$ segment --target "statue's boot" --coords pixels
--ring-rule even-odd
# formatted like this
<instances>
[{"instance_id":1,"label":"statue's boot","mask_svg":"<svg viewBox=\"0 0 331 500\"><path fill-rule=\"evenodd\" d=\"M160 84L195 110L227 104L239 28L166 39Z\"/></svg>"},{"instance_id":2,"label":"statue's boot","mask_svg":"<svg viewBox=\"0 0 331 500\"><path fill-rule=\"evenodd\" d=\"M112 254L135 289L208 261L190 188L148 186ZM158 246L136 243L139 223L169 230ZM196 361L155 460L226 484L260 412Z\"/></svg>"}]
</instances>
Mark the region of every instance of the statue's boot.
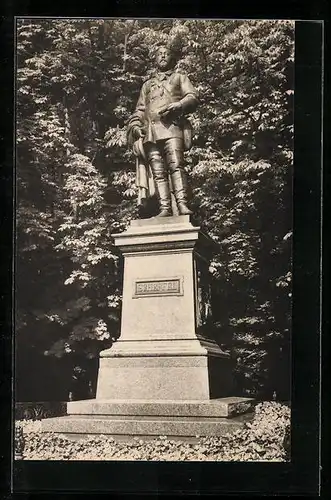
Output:
<instances>
[{"instance_id":1,"label":"statue's boot","mask_svg":"<svg viewBox=\"0 0 331 500\"><path fill-rule=\"evenodd\" d=\"M179 213L179 215L191 215L192 211L187 207L187 184L186 175L183 169L177 169L171 173L171 177L173 188L174 194L176 201Z\"/></svg>"},{"instance_id":2,"label":"statue's boot","mask_svg":"<svg viewBox=\"0 0 331 500\"><path fill-rule=\"evenodd\" d=\"M159 211L158 217L165 217L170 216L172 215L171 200L171 196L170 192L169 183L167 180L157 180L156 185L159 197L160 209L160 213Z\"/></svg>"},{"instance_id":3,"label":"statue's boot","mask_svg":"<svg viewBox=\"0 0 331 500\"><path fill-rule=\"evenodd\" d=\"M155 183L156 191L157 192L160 205L160 211L157 217L166 217L172 215L171 201L171 197L168 179L164 163L162 156L158 147L151 143L148 150L148 160L150 164L152 171Z\"/></svg>"}]
</instances>

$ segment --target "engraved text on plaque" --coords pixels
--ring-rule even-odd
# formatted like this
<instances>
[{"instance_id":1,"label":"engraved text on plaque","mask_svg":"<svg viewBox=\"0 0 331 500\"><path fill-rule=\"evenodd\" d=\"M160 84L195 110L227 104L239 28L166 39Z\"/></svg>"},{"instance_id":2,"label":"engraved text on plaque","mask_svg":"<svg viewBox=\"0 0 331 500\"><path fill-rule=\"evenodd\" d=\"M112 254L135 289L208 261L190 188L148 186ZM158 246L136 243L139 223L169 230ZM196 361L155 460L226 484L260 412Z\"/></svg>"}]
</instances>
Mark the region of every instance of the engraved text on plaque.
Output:
<instances>
[{"instance_id":1,"label":"engraved text on plaque","mask_svg":"<svg viewBox=\"0 0 331 500\"><path fill-rule=\"evenodd\" d=\"M182 282L181 278L177 277L176 278L164 279L156 279L136 280L134 283L134 291L133 296L134 298L148 296L154 296L179 295L183 294L182 286Z\"/></svg>"}]
</instances>

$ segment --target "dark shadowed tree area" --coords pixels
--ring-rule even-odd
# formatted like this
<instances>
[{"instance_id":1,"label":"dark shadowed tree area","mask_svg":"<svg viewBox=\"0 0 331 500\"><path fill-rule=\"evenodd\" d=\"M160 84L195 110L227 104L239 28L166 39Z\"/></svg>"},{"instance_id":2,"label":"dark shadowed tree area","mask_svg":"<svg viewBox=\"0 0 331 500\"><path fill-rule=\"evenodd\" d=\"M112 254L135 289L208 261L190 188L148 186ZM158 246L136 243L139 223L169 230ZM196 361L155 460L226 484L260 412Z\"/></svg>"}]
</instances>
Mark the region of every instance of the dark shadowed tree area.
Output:
<instances>
[{"instance_id":1,"label":"dark shadowed tree area","mask_svg":"<svg viewBox=\"0 0 331 500\"><path fill-rule=\"evenodd\" d=\"M177 68L187 74L200 93L200 107L190 119L194 129L193 146L186 156L193 198L191 205L200 224L220 246L210 268L213 293L214 324L219 340L232 354L236 368L237 394L283 399L289 397L290 375L292 191L294 26L292 21L104 20L17 20L17 115L16 188L17 198L16 286L16 375L18 400L68 399L70 391L77 398L93 395L99 353L119 336L122 281L122 261L110 235L125 229L131 219L137 217L134 158L126 145L126 122L133 110L142 84L152 66L153 50L162 42L170 43L182 55Z\"/></svg>"}]
</instances>

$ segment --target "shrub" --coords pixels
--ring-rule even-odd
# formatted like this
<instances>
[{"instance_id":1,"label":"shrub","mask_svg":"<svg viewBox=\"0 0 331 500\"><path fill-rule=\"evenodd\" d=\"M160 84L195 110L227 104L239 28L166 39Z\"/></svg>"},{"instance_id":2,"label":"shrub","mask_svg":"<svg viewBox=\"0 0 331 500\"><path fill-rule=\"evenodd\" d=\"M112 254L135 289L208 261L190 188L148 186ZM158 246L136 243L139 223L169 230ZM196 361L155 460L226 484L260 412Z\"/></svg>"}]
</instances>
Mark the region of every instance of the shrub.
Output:
<instances>
[{"instance_id":1,"label":"shrub","mask_svg":"<svg viewBox=\"0 0 331 500\"><path fill-rule=\"evenodd\" d=\"M164 436L148 441L134 437L130 442L119 442L111 437L102 435L92 436L76 441L59 434L49 433L41 433L39 421L20 421L16 425L23 428L25 444L23 458L29 460L118 460L181 461L185 460L202 461L287 461L289 456L288 438L290 426L290 410L288 406L278 403L270 402L258 404L255 409L254 419L249 423L245 423L241 429L220 437L204 437L197 439L195 443L169 439Z\"/></svg>"}]
</instances>

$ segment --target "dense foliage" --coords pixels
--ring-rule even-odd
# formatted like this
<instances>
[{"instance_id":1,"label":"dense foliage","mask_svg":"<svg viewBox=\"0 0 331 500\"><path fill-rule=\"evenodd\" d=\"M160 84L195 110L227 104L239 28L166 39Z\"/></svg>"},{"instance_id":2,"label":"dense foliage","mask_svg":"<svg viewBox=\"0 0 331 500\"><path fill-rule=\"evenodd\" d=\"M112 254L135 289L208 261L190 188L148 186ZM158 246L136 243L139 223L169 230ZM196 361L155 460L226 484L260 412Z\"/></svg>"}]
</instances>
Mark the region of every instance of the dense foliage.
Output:
<instances>
[{"instance_id":1,"label":"dense foliage","mask_svg":"<svg viewBox=\"0 0 331 500\"><path fill-rule=\"evenodd\" d=\"M195 131L193 146L186 156L193 194L193 208L203 227L219 244L220 251L211 264L213 279L215 322L219 338L234 356L239 392L288 398L291 270L291 189L293 118L292 114L294 27L291 21L103 20L24 19L17 21L17 150L16 154L17 198L16 332L18 389L19 398L25 398L28 379L34 388L41 376L33 378L42 357L48 355L46 366L54 366L53 372L71 378L75 364L82 371L86 370L88 357L94 358L119 335L122 269L120 257L112 242L111 234L123 230L131 219L137 216L134 180L134 160L126 146L125 125L137 99L140 87L152 65L153 50L161 42L170 42L182 55L177 68L187 73L199 92L201 103L191 120ZM53 360L57 358L64 360L60 370Z\"/></svg>"},{"instance_id":2,"label":"dense foliage","mask_svg":"<svg viewBox=\"0 0 331 500\"><path fill-rule=\"evenodd\" d=\"M193 442L184 442L170 439L164 436L148 441L138 438L126 442L117 441L109 436L91 436L78 441L74 441L62 435L47 433L41 433L39 429L40 422L22 421L16 423L16 429L22 429L23 433L16 432L16 449L25 460L150 460L175 461L179 460L208 461L272 461L281 462L289 459L289 443L287 439L290 427L290 410L287 406L276 403L264 403L257 405L252 422L243 424L243 428L233 433L229 433L219 438L213 437L196 438Z\"/></svg>"}]
</instances>

